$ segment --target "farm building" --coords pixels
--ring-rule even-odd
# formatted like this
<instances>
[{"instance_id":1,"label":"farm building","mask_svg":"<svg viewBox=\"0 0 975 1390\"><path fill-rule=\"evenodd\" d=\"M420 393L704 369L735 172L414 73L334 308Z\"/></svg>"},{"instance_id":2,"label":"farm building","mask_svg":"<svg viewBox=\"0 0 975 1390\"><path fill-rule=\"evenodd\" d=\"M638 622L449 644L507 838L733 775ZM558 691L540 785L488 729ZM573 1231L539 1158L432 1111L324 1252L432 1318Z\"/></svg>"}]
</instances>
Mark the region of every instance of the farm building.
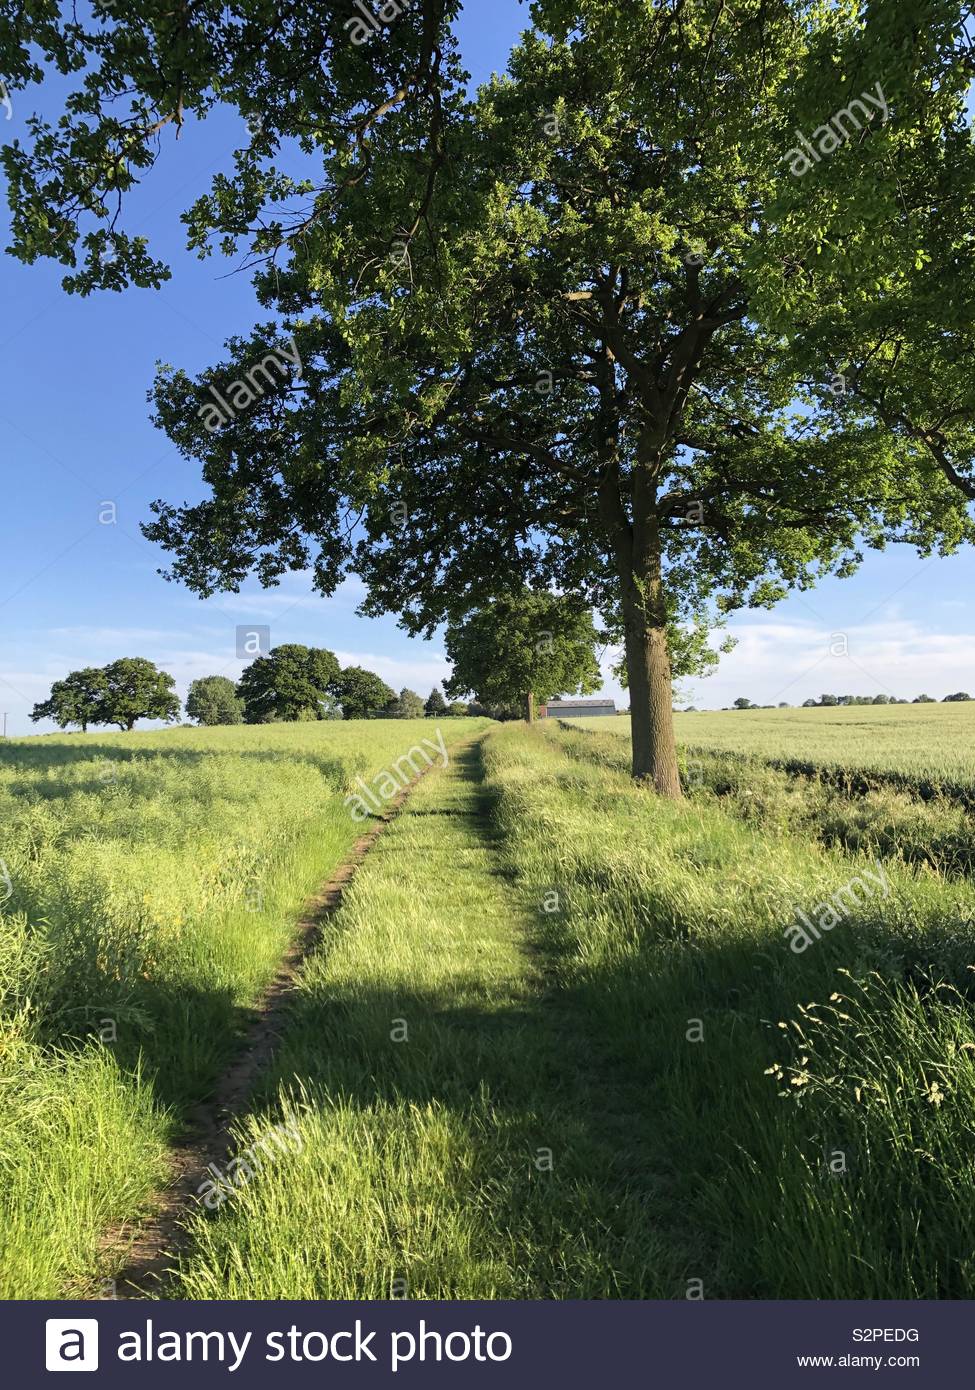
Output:
<instances>
[{"instance_id":1,"label":"farm building","mask_svg":"<svg viewBox=\"0 0 975 1390\"><path fill-rule=\"evenodd\" d=\"M549 701L539 707L538 714L540 718L548 717L565 719L574 718L585 718L616 715L615 701L611 699L566 699Z\"/></svg>"}]
</instances>

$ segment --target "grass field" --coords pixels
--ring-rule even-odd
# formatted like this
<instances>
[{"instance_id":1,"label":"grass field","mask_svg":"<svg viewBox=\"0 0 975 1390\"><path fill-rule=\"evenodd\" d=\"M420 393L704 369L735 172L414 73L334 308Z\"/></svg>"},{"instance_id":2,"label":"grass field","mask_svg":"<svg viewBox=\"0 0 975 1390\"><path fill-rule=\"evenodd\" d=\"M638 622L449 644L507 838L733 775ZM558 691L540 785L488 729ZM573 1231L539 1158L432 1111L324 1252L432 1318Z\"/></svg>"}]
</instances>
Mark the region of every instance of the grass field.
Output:
<instances>
[{"instance_id":1,"label":"grass field","mask_svg":"<svg viewBox=\"0 0 975 1390\"><path fill-rule=\"evenodd\" d=\"M45 1297L93 1287L100 1233L113 1222L132 1220L162 1176L167 1145L233 1052L248 1006L275 969L305 898L348 851L362 828L350 815L344 796L354 778L386 767L432 729L430 722L377 721L115 735L61 736L11 741L0 746L0 1071L1 1295ZM484 721L446 720L441 727L448 740L460 739Z\"/></svg>"},{"instance_id":2,"label":"grass field","mask_svg":"<svg viewBox=\"0 0 975 1390\"><path fill-rule=\"evenodd\" d=\"M949 792L972 770L956 735L965 706L880 711L890 742L842 753L812 718L861 715L861 710L774 712L779 743L755 739L751 713L682 718L688 800L670 804L629 783L624 720L571 729L444 720L450 764L425 776L370 852L289 997L278 1048L234 1123L233 1170L218 1204L187 1203L166 1296L192 1298L960 1298L975 1294L975 967L971 812ZM13 893L3 908L3 1267L7 1297L92 1291L121 1263L100 1237L121 1220L136 1229L188 1112L234 1055L248 1006L274 969L308 891L347 853L358 831L343 803L351 778L388 765L431 727L396 722L23 741L0 750L4 848ZM897 771L903 783L813 775L805 765ZM931 757L911 743L922 720ZM789 751L789 713L802 751Z\"/></svg>"},{"instance_id":3,"label":"grass field","mask_svg":"<svg viewBox=\"0 0 975 1390\"><path fill-rule=\"evenodd\" d=\"M687 750L704 748L798 765L835 769L845 773L861 770L920 784L956 786L975 793L975 702L913 705L704 711L674 715L678 741ZM614 719L571 720L572 725L598 732L613 732L629 739L629 719L622 715Z\"/></svg>"},{"instance_id":4,"label":"grass field","mask_svg":"<svg viewBox=\"0 0 975 1390\"><path fill-rule=\"evenodd\" d=\"M687 749L703 747L849 772L862 771L934 788L961 788L975 796L975 701L964 703L893 706L861 706L740 711L706 711L676 715L677 738ZM614 721L628 735L628 719ZM585 721L594 726L601 721Z\"/></svg>"}]
</instances>

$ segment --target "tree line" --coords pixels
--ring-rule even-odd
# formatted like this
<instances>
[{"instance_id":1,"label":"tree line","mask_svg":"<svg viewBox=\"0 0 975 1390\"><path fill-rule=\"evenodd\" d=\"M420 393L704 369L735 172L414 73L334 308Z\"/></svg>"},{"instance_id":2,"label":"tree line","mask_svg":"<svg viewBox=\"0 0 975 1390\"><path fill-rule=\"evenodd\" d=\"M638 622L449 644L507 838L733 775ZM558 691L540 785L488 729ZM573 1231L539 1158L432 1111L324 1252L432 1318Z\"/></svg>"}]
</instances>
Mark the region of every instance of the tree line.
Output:
<instances>
[{"instance_id":1,"label":"tree line","mask_svg":"<svg viewBox=\"0 0 975 1390\"><path fill-rule=\"evenodd\" d=\"M406 687L397 694L378 675L359 666L342 667L331 651L287 643L256 659L236 682L219 674L192 680L184 707L187 718L205 726L344 719L450 717L474 715L509 717L510 711L473 702L447 701L438 687L425 699ZM33 706L32 721L51 720L61 728L113 725L130 732L140 718L172 722L180 717L181 707L173 677L145 658L124 658L100 668L89 667L74 671L54 683L48 699Z\"/></svg>"},{"instance_id":2,"label":"tree line","mask_svg":"<svg viewBox=\"0 0 975 1390\"><path fill-rule=\"evenodd\" d=\"M444 688L453 699L449 704L438 687L425 699L406 687L397 694L377 674L355 665L342 668L333 651L296 644L283 644L248 665L237 682L220 675L198 678L189 685L186 716L203 726L336 719L486 716L502 720L534 717L536 703L567 693L590 693L601 685L593 613L572 597L524 592L492 603L446 629L446 650L454 669ZM54 683L49 698L33 707L32 720L51 719L61 727L114 724L129 731L139 718L174 720L180 713L174 678L143 658L127 658L102 668L83 668Z\"/></svg>"},{"instance_id":3,"label":"tree line","mask_svg":"<svg viewBox=\"0 0 975 1390\"><path fill-rule=\"evenodd\" d=\"M675 654L684 636L723 611L769 605L825 575L850 576L868 552L894 543L944 555L975 539L975 340L973 336L975 145L965 107L973 65L962 0L811 6L803 0L536 0L506 73L469 92L453 28L462 0L417 0L371 45L349 42L347 5L324 0L268 11L248 0L199 0L172 23L170 0L126 0L87 18L61 6L39 6L31 24L0 25L0 67L13 94L50 77L64 113L27 121L28 136L3 150L13 212L12 254L61 262L69 291L158 286L170 275L138 228L125 230L126 195L153 172L160 136L222 103L241 119L233 172L195 190L185 220L191 249L237 256L251 266L263 320L199 375L163 365L153 388L156 421L207 482L202 501L157 500L144 533L170 553L170 576L202 595L308 570L325 596L353 572L366 584L366 614L395 613L409 632L428 634L523 589L576 596L623 648L632 710L633 774L669 796L681 795L672 713ZM219 429L212 428L212 395L291 343L297 363ZM854 94L877 85L871 111Z\"/></svg>"},{"instance_id":4,"label":"tree line","mask_svg":"<svg viewBox=\"0 0 975 1390\"><path fill-rule=\"evenodd\" d=\"M935 697L925 694L910 699L882 694L873 697L853 695L837 695L825 693L818 699L808 698L803 703L801 708L878 705L896 705L938 703ZM738 697L730 708L737 710L780 708L791 708L788 702L780 702L778 706L757 704L744 697ZM965 692L957 692L943 697L943 702L968 702L973 698Z\"/></svg>"}]
</instances>

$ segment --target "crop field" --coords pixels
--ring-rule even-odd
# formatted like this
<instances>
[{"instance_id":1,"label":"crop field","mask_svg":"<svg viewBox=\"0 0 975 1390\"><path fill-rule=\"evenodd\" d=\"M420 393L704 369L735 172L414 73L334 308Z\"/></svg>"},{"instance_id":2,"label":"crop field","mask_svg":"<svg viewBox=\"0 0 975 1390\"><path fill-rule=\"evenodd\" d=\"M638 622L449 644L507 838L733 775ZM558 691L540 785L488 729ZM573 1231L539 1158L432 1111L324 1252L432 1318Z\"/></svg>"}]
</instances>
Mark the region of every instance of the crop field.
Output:
<instances>
[{"instance_id":1,"label":"crop field","mask_svg":"<svg viewBox=\"0 0 975 1390\"><path fill-rule=\"evenodd\" d=\"M791 766L828 769L846 773L860 771L925 787L954 787L975 793L975 701L955 704L936 703L917 705L703 711L674 714L678 740L689 754L698 749L727 752ZM629 719L622 715L614 719L572 720L572 726L599 732L610 732L629 738Z\"/></svg>"},{"instance_id":2,"label":"crop field","mask_svg":"<svg viewBox=\"0 0 975 1390\"><path fill-rule=\"evenodd\" d=\"M975 796L975 701L967 703L699 712L675 716L677 736L686 749L704 748L732 752L780 762L850 773L860 771L924 788L960 789ZM628 719L616 720L621 732L628 732Z\"/></svg>"},{"instance_id":3,"label":"crop field","mask_svg":"<svg viewBox=\"0 0 975 1390\"><path fill-rule=\"evenodd\" d=\"M945 789L966 777L960 709L876 713L903 784L854 784L785 766L792 761L886 769L881 747L840 720L817 710L767 718L780 741L754 734L753 713L684 717L686 800L669 802L629 782L624 720L581 728L444 719L442 749L369 849L289 987L275 1040L230 1118L230 1143L198 1190L181 1195L166 1231L166 1264L140 1287L147 1297L204 1299L467 1298L971 1298L975 1292L975 914L971 810ZM350 792L370 786L436 726L431 719L19 741L0 749L0 803L8 900L2 905L2 1262L6 1297L96 1293L133 1278L132 1248L173 1186L173 1152L245 1045L245 1023L287 947L308 896L347 857L363 827L349 813Z\"/></svg>"}]
</instances>

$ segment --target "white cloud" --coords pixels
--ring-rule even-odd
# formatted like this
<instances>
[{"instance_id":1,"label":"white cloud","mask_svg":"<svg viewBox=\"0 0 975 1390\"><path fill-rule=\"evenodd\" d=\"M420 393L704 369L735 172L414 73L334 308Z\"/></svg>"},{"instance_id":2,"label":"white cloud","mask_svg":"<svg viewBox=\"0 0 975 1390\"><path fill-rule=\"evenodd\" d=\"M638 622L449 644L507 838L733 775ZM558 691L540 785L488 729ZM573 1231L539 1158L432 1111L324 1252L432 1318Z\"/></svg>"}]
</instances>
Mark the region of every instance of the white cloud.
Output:
<instances>
[{"instance_id":1,"label":"white cloud","mask_svg":"<svg viewBox=\"0 0 975 1390\"><path fill-rule=\"evenodd\" d=\"M714 706L730 704L740 694L761 703L797 702L826 693L865 695L887 694L910 699L923 692L939 698L958 689L975 689L975 634L934 632L909 619L886 619L831 630L824 625L800 622L731 621L728 630L739 640L735 651L723 657L715 677L686 683L694 693L694 702Z\"/></svg>"},{"instance_id":2,"label":"white cloud","mask_svg":"<svg viewBox=\"0 0 975 1390\"><path fill-rule=\"evenodd\" d=\"M438 653L427 659L395 658L371 652L336 651L335 655L343 667L353 665L373 671L397 691L406 686L425 696L436 685L440 684L450 674L451 668L445 657Z\"/></svg>"},{"instance_id":3,"label":"white cloud","mask_svg":"<svg viewBox=\"0 0 975 1390\"><path fill-rule=\"evenodd\" d=\"M206 601L209 607L252 618L278 618L291 609L309 609L324 613L327 605L338 606L344 609L352 609L360 603L366 592L365 585L357 576L348 576L339 586L333 596L327 598L313 590L313 575L310 571L285 577L279 586L268 589L248 589L236 594L220 594Z\"/></svg>"}]
</instances>

